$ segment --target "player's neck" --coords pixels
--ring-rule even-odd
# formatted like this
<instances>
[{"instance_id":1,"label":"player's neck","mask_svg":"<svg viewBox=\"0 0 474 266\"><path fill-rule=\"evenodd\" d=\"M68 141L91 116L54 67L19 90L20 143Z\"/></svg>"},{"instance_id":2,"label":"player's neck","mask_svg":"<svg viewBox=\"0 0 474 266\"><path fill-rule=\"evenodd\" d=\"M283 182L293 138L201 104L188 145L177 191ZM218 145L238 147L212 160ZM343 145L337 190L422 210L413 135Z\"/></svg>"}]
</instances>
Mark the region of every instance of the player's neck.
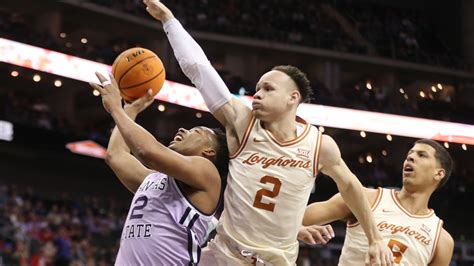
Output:
<instances>
[{"instance_id":1,"label":"player's neck","mask_svg":"<svg viewBox=\"0 0 474 266\"><path fill-rule=\"evenodd\" d=\"M283 142L290 141L296 138L297 136L296 122L295 119L291 120L290 119L286 119L284 120L269 122L263 122L263 127L268 131L279 141Z\"/></svg>"},{"instance_id":2,"label":"player's neck","mask_svg":"<svg viewBox=\"0 0 474 266\"><path fill-rule=\"evenodd\" d=\"M418 191L410 192L404 188L399 192L395 194L398 200L407 211L414 215L426 215L431 211L428 207L428 203L431 195L428 191Z\"/></svg>"}]
</instances>

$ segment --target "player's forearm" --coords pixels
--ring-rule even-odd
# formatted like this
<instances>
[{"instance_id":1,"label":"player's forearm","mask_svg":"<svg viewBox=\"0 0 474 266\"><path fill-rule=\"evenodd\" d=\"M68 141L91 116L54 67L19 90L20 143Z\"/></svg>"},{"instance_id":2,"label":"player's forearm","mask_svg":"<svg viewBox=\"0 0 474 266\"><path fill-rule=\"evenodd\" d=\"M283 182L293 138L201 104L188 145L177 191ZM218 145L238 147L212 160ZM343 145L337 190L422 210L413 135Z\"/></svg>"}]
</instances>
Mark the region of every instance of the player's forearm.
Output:
<instances>
[{"instance_id":1,"label":"player's forearm","mask_svg":"<svg viewBox=\"0 0 474 266\"><path fill-rule=\"evenodd\" d=\"M183 72L192 82L201 93L210 111L213 112L229 101L232 97L227 87L214 68L213 68L204 52L197 42L195 41L176 19L171 19L163 25L166 34L173 50L176 58Z\"/></svg>"},{"instance_id":2,"label":"player's forearm","mask_svg":"<svg viewBox=\"0 0 474 266\"><path fill-rule=\"evenodd\" d=\"M109 142L107 150L107 158L109 159L114 155L120 153L130 153L130 149L129 148L120 134L119 130L118 130L117 126L115 126L112 132ZM135 120L137 115L137 113L130 110L124 112L133 120Z\"/></svg>"},{"instance_id":3,"label":"player's forearm","mask_svg":"<svg viewBox=\"0 0 474 266\"><path fill-rule=\"evenodd\" d=\"M167 149L163 145L156 140L151 134L139 125L137 124L120 108L111 112L111 114L123 139L134 155L144 162L147 162L151 160L151 153L154 152L158 149Z\"/></svg>"},{"instance_id":4,"label":"player's forearm","mask_svg":"<svg viewBox=\"0 0 474 266\"><path fill-rule=\"evenodd\" d=\"M121 153L130 153L130 150L121 136L119 131L117 127L114 127L114 128L111 135L107 149L107 156L109 159L115 155Z\"/></svg>"},{"instance_id":5,"label":"player's forearm","mask_svg":"<svg viewBox=\"0 0 474 266\"><path fill-rule=\"evenodd\" d=\"M369 244L376 240L380 240L381 238L378 231L377 231L372 211L366 195L361 184L358 180L354 175L350 180L350 181L345 184L343 188L339 188L340 193L342 197L354 215L360 223L368 239Z\"/></svg>"}]
</instances>

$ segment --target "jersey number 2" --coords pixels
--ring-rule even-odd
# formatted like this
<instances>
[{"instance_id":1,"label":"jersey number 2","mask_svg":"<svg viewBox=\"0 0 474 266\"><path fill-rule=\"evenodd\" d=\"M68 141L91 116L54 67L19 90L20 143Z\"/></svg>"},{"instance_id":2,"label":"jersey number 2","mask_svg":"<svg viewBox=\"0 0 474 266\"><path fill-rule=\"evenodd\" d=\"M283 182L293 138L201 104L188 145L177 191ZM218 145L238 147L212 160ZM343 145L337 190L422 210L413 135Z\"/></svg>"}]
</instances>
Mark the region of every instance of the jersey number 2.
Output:
<instances>
[{"instance_id":1,"label":"jersey number 2","mask_svg":"<svg viewBox=\"0 0 474 266\"><path fill-rule=\"evenodd\" d=\"M272 190L270 190L263 188L257 191L253 205L254 207L262 209L273 212L275 207L275 203L263 203L262 200L263 196L274 198L279 194L281 186L281 181L277 178L270 176L265 176L260 179L260 183L267 184L265 183L270 183L274 185Z\"/></svg>"},{"instance_id":2,"label":"jersey number 2","mask_svg":"<svg viewBox=\"0 0 474 266\"><path fill-rule=\"evenodd\" d=\"M148 198L144 195L135 200L135 205L132 210L129 219L138 219L143 217L143 213L141 213L141 210L144 209L148 202Z\"/></svg>"}]
</instances>

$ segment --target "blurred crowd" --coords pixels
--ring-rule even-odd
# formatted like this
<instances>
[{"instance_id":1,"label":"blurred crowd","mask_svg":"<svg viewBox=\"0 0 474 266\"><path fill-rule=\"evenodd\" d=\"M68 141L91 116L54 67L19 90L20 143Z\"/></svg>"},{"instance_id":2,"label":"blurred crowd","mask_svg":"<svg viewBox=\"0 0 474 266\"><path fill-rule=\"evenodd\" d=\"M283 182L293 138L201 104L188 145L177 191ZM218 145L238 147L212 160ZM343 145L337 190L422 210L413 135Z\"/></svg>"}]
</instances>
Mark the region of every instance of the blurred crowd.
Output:
<instances>
[{"instance_id":1,"label":"blurred crowd","mask_svg":"<svg viewBox=\"0 0 474 266\"><path fill-rule=\"evenodd\" d=\"M57 195L49 197L42 196L30 188L24 189L2 184L0 188L0 265L30 265L34 266L57 265L112 265L115 259L126 211L125 207L120 209L116 200L110 200L93 197L85 197L80 200L73 200L71 196L63 195Z\"/></svg>"},{"instance_id":2,"label":"blurred crowd","mask_svg":"<svg viewBox=\"0 0 474 266\"><path fill-rule=\"evenodd\" d=\"M223 1L211 0L187 1L183 0L165 1L181 22L191 29L257 39L275 41L344 52L362 54L368 54L396 59L465 69L471 67L452 52L434 32L431 24L421 10L392 7L381 3L366 1L340 0L297 1L279 0L264 0L256 2L249 0L242 1L230 0ZM101 0L88 0L94 3L139 16L149 17L144 8L142 1L131 0L123 1Z\"/></svg>"},{"instance_id":3,"label":"blurred crowd","mask_svg":"<svg viewBox=\"0 0 474 266\"><path fill-rule=\"evenodd\" d=\"M305 35L316 36L313 31L341 32L341 30L333 30L330 21L309 23L306 19L327 18L321 14L322 10L316 5L328 5L328 3L303 1L295 4L290 1L278 1L283 6L278 8L267 0L258 2L258 10L252 9L249 1L240 2L228 1L202 1L202 3L194 1L174 1L170 6L175 9L178 16L183 16L183 22L200 30L213 30L228 34L251 31L266 26L272 35L279 36L285 33L292 32L291 25L301 25L309 28ZM371 90L365 89L365 81L355 81L351 84L344 84L332 91L322 82L310 76L314 94L313 103L395 114L470 123L463 117L457 119L457 107L453 98L439 99L436 95L424 98L416 97L405 99L399 93L397 88L384 84L374 84ZM424 54L428 58L437 58L421 49L419 37L423 17L416 10L402 10L379 7L367 7L361 3L349 4L345 1L336 1L334 5L352 20L357 21L357 28L368 39L373 39L372 43L381 48L393 47L383 41L417 44L403 48L406 53ZM114 40L110 43L100 47L92 44L72 46L67 40L40 32L32 28L26 15L18 13L0 15L0 33L7 38L106 63L111 64L117 55L124 50L136 45L127 40ZM224 66L215 66L232 92L251 95L254 91L253 84L244 78L233 74L226 70ZM140 1L124 1L94 0L96 3L139 15L145 12ZM51 118L47 111L34 112L34 120L38 120L41 126L46 128L53 127L66 129L68 122L64 117ZM344 34L327 33L328 37L321 40L342 40ZM189 84L189 80L183 77L170 74L168 79ZM250 23L236 23L248 14ZM446 54L441 45L432 51ZM254 37L266 37L257 32ZM331 49L339 45L330 44ZM221 14L216 10L226 10ZM224 21L214 25L214 21ZM350 43L345 40L339 44ZM282 14L277 10L286 10ZM258 21L264 18L267 22ZM239 29L246 26L247 30ZM284 20L277 17L283 16Z\"/></svg>"}]
</instances>

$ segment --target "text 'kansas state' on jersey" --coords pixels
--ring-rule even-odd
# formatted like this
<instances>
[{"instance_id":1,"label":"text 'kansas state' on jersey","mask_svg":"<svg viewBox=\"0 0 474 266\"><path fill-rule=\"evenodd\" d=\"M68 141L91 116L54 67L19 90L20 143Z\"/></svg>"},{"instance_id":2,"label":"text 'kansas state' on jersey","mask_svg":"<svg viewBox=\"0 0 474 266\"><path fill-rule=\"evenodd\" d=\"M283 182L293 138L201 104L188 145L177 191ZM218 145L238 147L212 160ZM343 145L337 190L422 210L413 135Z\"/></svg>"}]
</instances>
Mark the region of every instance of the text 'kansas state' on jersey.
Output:
<instances>
[{"instance_id":1,"label":"text 'kansas state' on jersey","mask_svg":"<svg viewBox=\"0 0 474 266\"><path fill-rule=\"evenodd\" d=\"M260 120L253 117L245 133L240 147L230 158L229 168L228 185L224 194L225 200L225 208L217 229L219 234L222 234L236 242L240 246L245 247L257 252L262 258L268 257L285 256L291 261L295 262L298 248L297 234L315 180L321 134L316 128L302 119L297 118L297 124L301 133L293 140L285 142L280 142L268 131L263 128Z\"/></svg>"},{"instance_id":2,"label":"text 'kansas state' on jersey","mask_svg":"<svg viewBox=\"0 0 474 266\"><path fill-rule=\"evenodd\" d=\"M156 172L147 176L134 195L121 237L120 247L115 265L193 265L199 261L200 251L200 246L203 242L211 217L200 212L191 203L187 201L173 178L161 173Z\"/></svg>"}]
</instances>

